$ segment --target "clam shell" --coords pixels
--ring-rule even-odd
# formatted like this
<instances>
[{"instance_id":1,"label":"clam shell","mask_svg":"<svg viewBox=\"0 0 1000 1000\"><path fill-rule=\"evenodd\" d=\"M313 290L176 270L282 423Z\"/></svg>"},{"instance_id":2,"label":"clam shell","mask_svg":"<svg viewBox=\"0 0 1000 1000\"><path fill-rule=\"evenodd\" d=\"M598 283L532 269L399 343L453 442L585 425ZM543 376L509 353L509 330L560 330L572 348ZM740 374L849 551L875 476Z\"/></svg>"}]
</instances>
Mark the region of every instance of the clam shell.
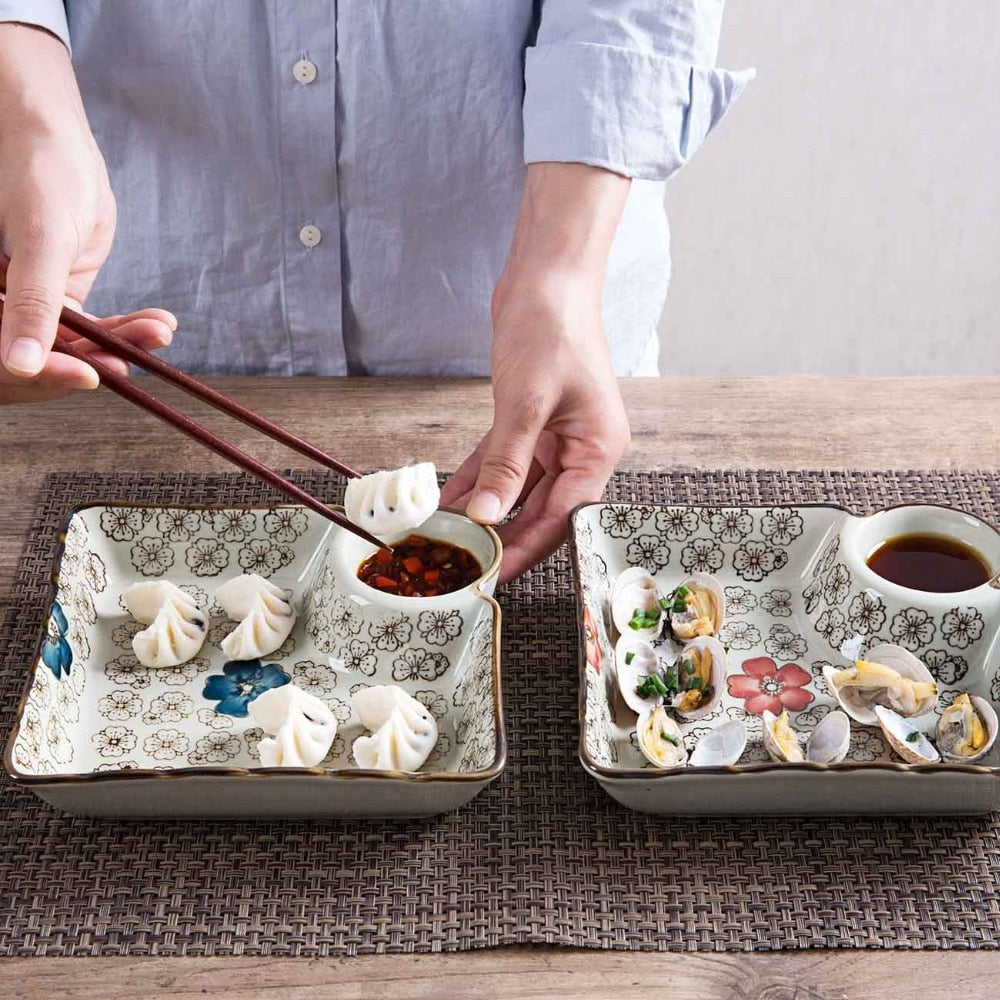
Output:
<instances>
[{"instance_id":1,"label":"clam shell","mask_svg":"<svg viewBox=\"0 0 1000 1000\"><path fill-rule=\"evenodd\" d=\"M969 697L973 708L983 721L987 732L987 741L981 750L971 755L963 755L953 751L953 742L948 730L942 727L944 715L939 719L936 732L937 747L942 757L947 760L971 763L980 759L993 747L996 741L998 730L998 715L989 701L971 694Z\"/></svg>"},{"instance_id":2,"label":"clam shell","mask_svg":"<svg viewBox=\"0 0 1000 1000\"><path fill-rule=\"evenodd\" d=\"M614 585L611 598L612 620L620 635L649 640L659 636L663 627L664 616L659 601L662 596L661 592L652 576L641 567L630 567L619 575ZM655 609L658 613L658 623L654 628L634 629L628 625L636 609L648 610Z\"/></svg>"},{"instance_id":3,"label":"clam shell","mask_svg":"<svg viewBox=\"0 0 1000 1000\"><path fill-rule=\"evenodd\" d=\"M699 708L691 711L677 711L678 716L687 721L693 721L706 717L714 711L720 702L725 685L726 671L726 655L724 646L715 637L697 637L684 645L679 658L689 651L697 649L710 649L712 656L712 667L710 681L713 691L711 699Z\"/></svg>"},{"instance_id":4,"label":"clam shell","mask_svg":"<svg viewBox=\"0 0 1000 1000\"><path fill-rule=\"evenodd\" d=\"M683 766L687 761L688 755L679 726L675 720L668 715L662 706L655 706L641 714L638 721L636 733L638 745L646 758L658 768L669 768ZM664 739L663 734L667 735L670 739Z\"/></svg>"},{"instance_id":5,"label":"clam shell","mask_svg":"<svg viewBox=\"0 0 1000 1000\"><path fill-rule=\"evenodd\" d=\"M893 669L903 677L913 680L936 683L935 679L925 664L910 652L895 644L881 644L869 650L864 659L871 662L878 662ZM857 697L855 689L838 690L833 679L839 669L828 665L823 668L823 674L830 692L847 715L862 725L879 725L874 706ZM932 710L936 703L936 696L920 701L911 717L923 715Z\"/></svg>"},{"instance_id":6,"label":"clam shell","mask_svg":"<svg viewBox=\"0 0 1000 1000\"><path fill-rule=\"evenodd\" d=\"M771 759L780 762L801 762L805 759L798 741L798 734L792 730L796 737L796 748L792 753L781 746L774 735L774 729L780 717L775 715L766 709L763 714L763 745Z\"/></svg>"},{"instance_id":7,"label":"clam shell","mask_svg":"<svg viewBox=\"0 0 1000 1000\"><path fill-rule=\"evenodd\" d=\"M715 577L709 574L699 573L694 573L680 582L677 587L683 586L689 589L703 589L709 592L715 611L715 627L711 635L717 635L725 620L725 599L723 587ZM690 634L686 634L681 620L682 616L670 612L670 618L671 628L677 638L683 641L694 637Z\"/></svg>"},{"instance_id":8,"label":"clam shell","mask_svg":"<svg viewBox=\"0 0 1000 1000\"><path fill-rule=\"evenodd\" d=\"M736 719L725 722L711 730L702 737L691 754L689 764L698 767L723 766L737 764L744 751L747 741L747 728L742 720Z\"/></svg>"},{"instance_id":9,"label":"clam shell","mask_svg":"<svg viewBox=\"0 0 1000 1000\"><path fill-rule=\"evenodd\" d=\"M653 646L645 640L623 636L617 642L615 648L615 664L619 691L625 704L638 715L663 702L661 696L655 696L647 699L639 696L635 690L642 677L659 671L659 659ZM626 663L626 656L630 651L633 655L631 663Z\"/></svg>"},{"instance_id":10,"label":"clam shell","mask_svg":"<svg viewBox=\"0 0 1000 1000\"><path fill-rule=\"evenodd\" d=\"M813 763L832 764L841 762L846 756L850 745L850 719L844 712L835 711L826 715L814 729L806 741L805 759Z\"/></svg>"},{"instance_id":11,"label":"clam shell","mask_svg":"<svg viewBox=\"0 0 1000 1000\"><path fill-rule=\"evenodd\" d=\"M937 763L940 759L940 755L928 738L906 718L878 704L874 710L879 724L892 749L906 762L916 764Z\"/></svg>"}]
</instances>

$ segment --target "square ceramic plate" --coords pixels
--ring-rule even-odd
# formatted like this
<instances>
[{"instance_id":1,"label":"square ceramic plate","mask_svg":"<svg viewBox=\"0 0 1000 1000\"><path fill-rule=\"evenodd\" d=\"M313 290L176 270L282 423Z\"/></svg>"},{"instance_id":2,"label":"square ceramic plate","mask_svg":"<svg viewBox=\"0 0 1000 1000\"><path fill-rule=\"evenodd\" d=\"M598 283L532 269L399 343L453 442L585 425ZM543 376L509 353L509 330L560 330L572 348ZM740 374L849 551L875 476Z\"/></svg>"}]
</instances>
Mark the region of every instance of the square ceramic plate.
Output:
<instances>
[{"instance_id":1,"label":"square ceramic plate","mask_svg":"<svg viewBox=\"0 0 1000 1000\"><path fill-rule=\"evenodd\" d=\"M861 519L835 506L721 508L589 503L576 510L571 519L571 542L580 627L580 755L584 768L615 798L631 808L667 814L884 813L902 812L975 813L1000 808L1000 748L995 747L976 764L905 765L888 747L879 729L853 724L847 760L837 765L773 763L761 742L762 710L788 708L793 728L806 735L835 705L821 673L825 664L844 666L880 641L900 644L924 660L936 677L940 696L934 712L915 721L931 736L942 709L961 691L1000 701L1000 659L997 655L1000 592L987 585L959 593L930 595L898 587L873 574L864 562L879 540L915 529L962 539L980 551L994 568L1000 564L1000 537L991 526L960 512L933 505L900 507ZM750 735L740 763L726 767L657 769L647 762L635 743L635 716L620 700L615 677L610 600L613 581L628 566L644 566L667 592L692 571L711 572L725 588L728 611L720 637L727 649L727 684L718 709L708 718L680 724L689 751L707 730L729 719L744 719ZM664 639L660 649L668 660L679 646Z\"/></svg>"},{"instance_id":2,"label":"square ceramic plate","mask_svg":"<svg viewBox=\"0 0 1000 1000\"><path fill-rule=\"evenodd\" d=\"M306 509L288 506L232 509L141 506L87 506L73 512L59 541L53 577L53 601L5 756L7 773L52 804L73 813L121 816L415 816L445 812L466 803L500 773L506 759L499 689L500 611L493 598L479 590L434 611L387 609L361 604L339 585L332 555L339 529ZM352 710L350 694L362 685L397 683L425 704L437 719L441 736L426 765L417 773L361 771L350 757L352 741L364 732ZM325 700L339 720L338 735L327 758L315 769L260 768L255 746L262 735L245 712L247 702L287 678ZM119 596L132 582L167 578L197 598L212 616L207 641L196 659L172 669L144 669L132 654L131 639L140 626L124 611ZM292 591L299 618L288 641L263 661L228 664L219 643L232 627L210 596L219 584L242 572L255 572ZM210 676L223 676L232 691L226 705L202 694Z\"/></svg>"}]
</instances>

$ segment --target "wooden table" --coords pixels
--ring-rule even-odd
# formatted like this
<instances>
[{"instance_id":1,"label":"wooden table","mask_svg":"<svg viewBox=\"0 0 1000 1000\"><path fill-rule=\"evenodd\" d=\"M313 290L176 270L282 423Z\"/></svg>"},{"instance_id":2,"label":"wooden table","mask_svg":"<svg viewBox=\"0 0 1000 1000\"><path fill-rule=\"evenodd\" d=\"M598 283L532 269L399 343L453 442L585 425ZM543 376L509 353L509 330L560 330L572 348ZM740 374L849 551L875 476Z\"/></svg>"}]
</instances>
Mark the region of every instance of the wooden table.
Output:
<instances>
[{"instance_id":1,"label":"wooden table","mask_svg":"<svg viewBox=\"0 0 1000 1000\"><path fill-rule=\"evenodd\" d=\"M1000 960L991 953L824 952L742 955L633 955L553 949L512 948L455 955L316 960L252 958L76 959L7 959L0 970L0 996L119 999L162 994L177 1000L199 997L364 998L569 997L717 997L816 1000L838 997L896 1000L996 997ZM1000 378L900 379L828 379L785 377L744 379L671 378L627 381L623 388L632 423L633 444L622 466L655 469L728 468L1000 468ZM392 467L420 457L452 469L487 428L491 410L488 384L478 381L278 379L218 379L214 384L360 468ZM0 494L0 609L9 598L13 575L43 474L53 470L218 471L225 463L109 394L101 392L45 406L0 409L0 451L5 479ZM237 425L185 401L185 406L276 467L301 466L304 461ZM179 405L180 394L156 387L160 395Z\"/></svg>"}]
</instances>

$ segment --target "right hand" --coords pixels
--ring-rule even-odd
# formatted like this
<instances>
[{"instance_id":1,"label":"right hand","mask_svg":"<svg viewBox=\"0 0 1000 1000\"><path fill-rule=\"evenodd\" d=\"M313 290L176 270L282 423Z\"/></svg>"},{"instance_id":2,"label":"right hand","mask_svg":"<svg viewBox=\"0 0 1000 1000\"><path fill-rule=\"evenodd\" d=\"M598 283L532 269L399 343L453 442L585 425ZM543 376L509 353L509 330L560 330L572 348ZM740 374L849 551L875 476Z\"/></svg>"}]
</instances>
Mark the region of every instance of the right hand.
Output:
<instances>
[{"instance_id":1,"label":"right hand","mask_svg":"<svg viewBox=\"0 0 1000 1000\"><path fill-rule=\"evenodd\" d=\"M7 290L0 333L0 403L38 401L97 386L97 375L91 367L65 355L49 353L57 331L59 313L64 303L79 311L111 247L117 212L104 163L88 124L67 51L59 40L41 29L14 23L0 23L0 192L0 271L5 270ZM163 310L148 310L104 321L104 325L148 350L168 344L177 320ZM127 372L127 364L115 363L117 370Z\"/></svg>"}]
</instances>

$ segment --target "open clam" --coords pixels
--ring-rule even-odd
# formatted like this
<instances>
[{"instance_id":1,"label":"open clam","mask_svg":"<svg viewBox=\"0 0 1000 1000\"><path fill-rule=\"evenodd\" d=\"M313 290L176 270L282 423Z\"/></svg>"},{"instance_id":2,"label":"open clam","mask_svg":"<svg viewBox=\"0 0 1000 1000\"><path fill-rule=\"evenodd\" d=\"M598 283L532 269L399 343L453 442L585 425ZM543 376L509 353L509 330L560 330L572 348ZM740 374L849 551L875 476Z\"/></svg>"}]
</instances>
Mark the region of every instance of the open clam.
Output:
<instances>
[{"instance_id":1,"label":"open clam","mask_svg":"<svg viewBox=\"0 0 1000 1000\"><path fill-rule=\"evenodd\" d=\"M864 725L877 725L878 719L875 710L879 705L907 718L923 715L932 710L936 702L937 686L933 676L925 664L910 652L895 644L882 644L870 649L865 660L857 660L853 666L840 669L829 666L823 667L823 674L829 688L843 710L856 721Z\"/></svg>"},{"instance_id":2,"label":"open clam","mask_svg":"<svg viewBox=\"0 0 1000 1000\"><path fill-rule=\"evenodd\" d=\"M682 719L692 721L702 718L713 712L720 700L726 677L726 656L724 646L716 639L705 635L692 640L684 646L673 667L668 683L676 675L676 692L670 704Z\"/></svg>"},{"instance_id":3,"label":"open clam","mask_svg":"<svg viewBox=\"0 0 1000 1000\"><path fill-rule=\"evenodd\" d=\"M778 717L766 709L763 714L763 745L771 759L780 762L788 762L799 763L805 760L798 736L789 723L787 710L783 710Z\"/></svg>"},{"instance_id":4,"label":"open clam","mask_svg":"<svg viewBox=\"0 0 1000 1000\"><path fill-rule=\"evenodd\" d=\"M740 718L723 723L711 730L702 737L691 754L689 762L693 767L725 766L737 763L745 750L747 739L747 729L745 724Z\"/></svg>"},{"instance_id":5,"label":"open clam","mask_svg":"<svg viewBox=\"0 0 1000 1000\"><path fill-rule=\"evenodd\" d=\"M724 623L725 615L725 598L722 586L712 575L700 573L694 573L682 581L674 591L669 613L672 632L679 640L686 640L701 636L716 636Z\"/></svg>"},{"instance_id":6,"label":"open clam","mask_svg":"<svg viewBox=\"0 0 1000 1000\"><path fill-rule=\"evenodd\" d=\"M663 627L664 608L661 603L662 595L653 577L641 567L632 567L620 573L614 585L611 598L612 620L620 635L649 640L658 637Z\"/></svg>"},{"instance_id":7,"label":"open clam","mask_svg":"<svg viewBox=\"0 0 1000 1000\"><path fill-rule=\"evenodd\" d=\"M874 712L885 736L894 751L905 761L915 764L937 763L940 759L940 754L924 733L906 718L896 712L881 705L875 705Z\"/></svg>"},{"instance_id":8,"label":"open clam","mask_svg":"<svg viewBox=\"0 0 1000 1000\"><path fill-rule=\"evenodd\" d=\"M687 762L688 755L678 723L667 714L662 706L656 706L645 711L639 718L636 733L638 745L647 759L657 767L666 768L682 766Z\"/></svg>"},{"instance_id":9,"label":"open clam","mask_svg":"<svg viewBox=\"0 0 1000 1000\"><path fill-rule=\"evenodd\" d=\"M807 740L805 752L805 760L813 763L832 764L842 762L847 754L850 744L850 719L844 712L834 711L826 715L814 729Z\"/></svg>"},{"instance_id":10,"label":"open clam","mask_svg":"<svg viewBox=\"0 0 1000 1000\"><path fill-rule=\"evenodd\" d=\"M971 763L983 757L993 746L997 738L998 724L997 714L990 703L981 697L961 693L942 713L936 729L936 738L938 750L945 759Z\"/></svg>"},{"instance_id":11,"label":"open clam","mask_svg":"<svg viewBox=\"0 0 1000 1000\"><path fill-rule=\"evenodd\" d=\"M653 646L645 640L622 636L615 645L615 665L619 690L626 705L637 714L641 714L645 711L662 703L667 690L664 684L650 684L647 679L655 676L660 678L660 666L659 659ZM643 695L636 690L645 682Z\"/></svg>"}]
</instances>

